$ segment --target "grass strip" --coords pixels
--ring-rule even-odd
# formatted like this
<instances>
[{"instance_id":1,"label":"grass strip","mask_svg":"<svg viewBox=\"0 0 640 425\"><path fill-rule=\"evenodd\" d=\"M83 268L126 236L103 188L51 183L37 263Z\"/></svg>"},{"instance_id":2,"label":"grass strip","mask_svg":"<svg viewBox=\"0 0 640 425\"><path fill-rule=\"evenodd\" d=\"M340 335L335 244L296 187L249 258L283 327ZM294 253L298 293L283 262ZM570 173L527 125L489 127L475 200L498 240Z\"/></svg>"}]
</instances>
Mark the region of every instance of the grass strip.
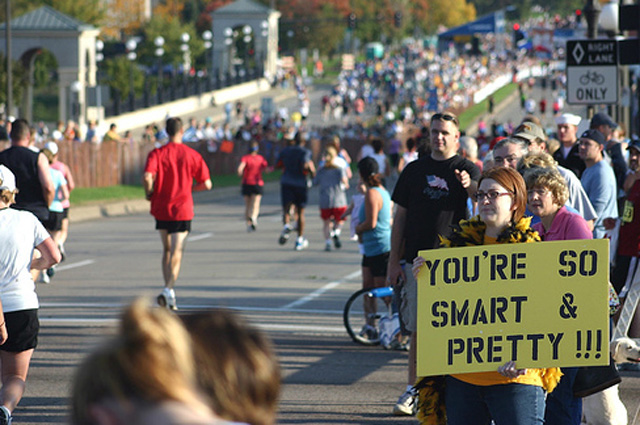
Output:
<instances>
[{"instance_id":1,"label":"grass strip","mask_svg":"<svg viewBox=\"0 0 640 425\"><path fill-rule=\"evenodd\" d=\"M144 193L142 185L114 185L116 186L85 188L75 188L71 194L71 202L72 206L88 205L105 202L121 201L139 199L144 199ZM218 188L234 186L240 186L241 180L239 176L234 175L221 175L212 177L214 188ZM265 182L277 181L280 177L281 171L264 172L264 178Z\"/></svg>"},{"instance_id":2,"label":"grass strip","mask_svg":"<svg viewBox=\"0 0 640 425\"><path fill-rule=\"evenodd\" d=\"M459 116L460 128L462 129L466 129L480 117L488 111L488 99L484 99L483 101L470 107ZM518 85L514 83L511 83L494 92L494 104L498 105L503 101L517 89Z\"/></svg>"}]
</instances>

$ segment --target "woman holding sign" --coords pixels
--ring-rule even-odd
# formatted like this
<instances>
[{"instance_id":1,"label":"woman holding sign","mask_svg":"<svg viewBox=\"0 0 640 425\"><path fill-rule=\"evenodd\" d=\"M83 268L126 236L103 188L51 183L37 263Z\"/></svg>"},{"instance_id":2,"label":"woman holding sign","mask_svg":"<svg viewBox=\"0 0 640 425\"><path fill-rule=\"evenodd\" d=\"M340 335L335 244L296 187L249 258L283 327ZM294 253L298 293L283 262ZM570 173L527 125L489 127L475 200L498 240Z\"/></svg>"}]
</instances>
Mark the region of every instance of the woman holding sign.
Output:
<instances>
[{"instance_id":1,"label":"woman holding sign","mask_svg":"<svg viewBox=\"0 0 640 425\"><path fill-rule=\"evenodd\" d=\"M569 196L569 192L565 180L557 170L546 168L531 168L524 173L527 188L529 210L542 220L532 227L537 231L543 241L592 239L592 233L583 217L578 214L570 212L564 206ZM545 425L579 425L581 421L582 399L573 396L573 387L578 368L566 368L562 367L563 376L556 389L547 397L545 417Z\"/></svg>"},{"instance_id":2,"label":"woman holding sign","mask_svg":"<svg viewBox=\"0 0 640 425\"><path fill-rule=\"evenodd\" d=\"M532 369L518 369L514 361L509 361L493 372L465 373L446 376L444 388L432 377L425 378L417 386L422 389L419 396L419 409L423 423L444 423L440 410L443 390L446 409L446 424L451 425L466 425L471 424L488 425L493 421L497 425L531 425L544 423L545 403L545 392L552 392L561 377L560 368ZM530 228L530 218L524 218L527 196L524 179L513 168L497 167L484 172L481 177L476 195L479 215L469 220L463 220L454 228L450 238L441 240L444 247L457 247L509 243L526 243L540 241L537 233ZM417 276L425 260L419 257L414 260L413 275Z\"/></svg>"}]
</instances>

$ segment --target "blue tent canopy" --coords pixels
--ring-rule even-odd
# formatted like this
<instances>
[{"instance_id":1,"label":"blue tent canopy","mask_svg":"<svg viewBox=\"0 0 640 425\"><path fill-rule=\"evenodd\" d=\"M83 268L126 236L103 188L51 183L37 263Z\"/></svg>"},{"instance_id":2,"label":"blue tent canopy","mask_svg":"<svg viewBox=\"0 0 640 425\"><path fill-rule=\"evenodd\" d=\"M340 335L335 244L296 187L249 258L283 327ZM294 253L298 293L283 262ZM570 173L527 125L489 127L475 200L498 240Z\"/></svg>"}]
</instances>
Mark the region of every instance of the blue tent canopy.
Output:
<instances>
[{"instance_id":1,"label":"blue tent canopy","mask_svg":"<svg viewBox=\"0 0 640 425\"><path fill-rule=\"evenodd\" d=\"M479 18L476 20L468 23L448 30L438 35L439 39L453 38L455 36L494 33L504 33L505 29L504 11L498 11Z\"/></svg>"}]
</instances>

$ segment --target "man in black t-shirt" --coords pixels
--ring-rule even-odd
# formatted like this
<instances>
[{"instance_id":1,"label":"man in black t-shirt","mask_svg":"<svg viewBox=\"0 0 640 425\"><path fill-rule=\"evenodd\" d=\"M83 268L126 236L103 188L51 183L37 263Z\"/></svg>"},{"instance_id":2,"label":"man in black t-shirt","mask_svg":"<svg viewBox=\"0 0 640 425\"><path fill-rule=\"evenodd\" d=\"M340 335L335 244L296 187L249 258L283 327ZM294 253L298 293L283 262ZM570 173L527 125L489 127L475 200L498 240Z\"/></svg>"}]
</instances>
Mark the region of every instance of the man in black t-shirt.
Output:
<instances>
[{"instance_id":1,"label":"man in black t-shirt","mask_svg":"<svg viewBox=\"0 0 640 425\"><path fill-rule=\"evenodd\" d=\"M55 196L53 182L49 170L49 163L45 155L39 152L35 152L28 148L30 136L30 127L25 119L17 119L13 123L10 135L11 141L11 146L0 153L0 163L8 167L14 174L16 178L16 184L19 190L13 209L31 211L44 225L49 219L49 207Z\"/></svg>"},{"instance_id":2,"label":"man in black t-shirt","mask_svg":"<svg viewBox=\"0 0 640 425\"><path fill-rule=\"evenodd\" d=\"M394 415L413 415L416 410L417 391L413 388L416 378L416 353L417 285L410 270L412 262L420 250L437 248L439 244L439 235L449 236L452 225L467 217L467 201L476 191L480 173L478 167L471 162L457 155L460 134L458 120L453 114L445 112L432 115L430 130L430 155L408 164L400 176L392 197L397 206L392 229L390 254L388 266L387 279L389 284L403 285L402 292L403 296L401 309L403 322L412 335L409 357L408 386L396 404L393 411ZM406 263L406 272L402 267L403 259Z\"/></svg>"}]
</instances>

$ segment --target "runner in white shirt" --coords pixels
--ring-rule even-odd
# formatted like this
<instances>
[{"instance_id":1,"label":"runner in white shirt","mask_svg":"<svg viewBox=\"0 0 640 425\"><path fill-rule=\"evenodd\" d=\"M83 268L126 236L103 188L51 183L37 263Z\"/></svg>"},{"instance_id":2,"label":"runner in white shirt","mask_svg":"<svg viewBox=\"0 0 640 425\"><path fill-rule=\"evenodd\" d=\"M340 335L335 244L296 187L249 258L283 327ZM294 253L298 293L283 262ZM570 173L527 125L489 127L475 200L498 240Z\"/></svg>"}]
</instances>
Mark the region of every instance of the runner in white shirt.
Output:
<instances>
[{"instance_id":1,"label":"runner in white shirt","mask_svg":"<svg viewBox=\"0 0 640 425\"><path fill-rule=\"evenodd\" d=\"M33 213L8 208L14 203L17 191L14 174L6 167L0 164L0 313L3 317L0 326L0 354L2 381L2 388L0 392L0 424L11 424L11 414L22 397L31 358L37 343L39 324L37 312L39 305L34 282L30 273L31 269L45 270L60 262L60 254L53 240Z\"/></svg>"}]
</instances>

